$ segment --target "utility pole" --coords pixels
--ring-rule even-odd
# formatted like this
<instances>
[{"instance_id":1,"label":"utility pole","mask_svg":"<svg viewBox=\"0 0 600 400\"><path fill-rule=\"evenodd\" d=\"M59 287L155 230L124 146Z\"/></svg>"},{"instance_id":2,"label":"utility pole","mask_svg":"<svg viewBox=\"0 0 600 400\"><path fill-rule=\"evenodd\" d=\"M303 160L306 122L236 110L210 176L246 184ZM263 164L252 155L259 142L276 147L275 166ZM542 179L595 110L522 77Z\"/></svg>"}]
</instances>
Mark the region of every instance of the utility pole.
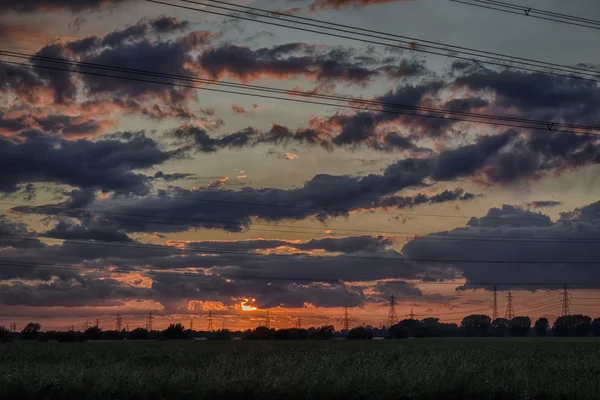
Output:
<instances>
[{"instance_id":1,"label":"utility pole","mask_svg":"<svg viewBox=\"0 0 600 400\"><path fill-rule=\"evenodd\" d=\"M343 327L344 330L349 331L349 321L348 306L344 307Z\"/></svg>"},{"instance_id":2,"label":"utility pole","mask_svg":"<svg viewBox=\"0 0 600 400\"><path fill-rule=\"evenodd\" d=\"M116 331L120 332L122 329L122 318L120 314L117 314L116 319Z\"/></svg>"},{"instance_id":3,"label":"utility pole","mask_svg":"<svg viewBox=\"0 0 600 400\"><path fill-rule=\"evenodd\" d=\"M10 328L11 332L16 333L17 331L17 327L16 322L13 322L10 324Z\"/></svg>"},{"instance_id":4,"label":"utility pole","mask_svg":"<svg viewBox=\"0 0 600 400\"><path fill-rule=\"evenodd\" d=\"M270 314L268 310L266 312L265 324L266 328L270 329L271 327L271 325Z\"/></svg>"},{"instance_id":5,"label":"utility pole","mask_svg":"<svg viewBox=\"0 0 600 400\"><path fill-rule=\"evenodd\" d=\"M492 321L496 320L498 317L497 295L497 286L494 286L493 289L493 304L492 317Z\"/></svg>"},{"instance_id":6,"label":"utility pole","mask_svg":"<svg viewBox=\"0 0 600 400\"><path fill-rule=\"evenodd\" d=\"M90 326L90 325L87 319L86 320L83 325L83 327L84 331L88 329Z\"/></svg>"},{"instance_id":7,"label":"utility pole","mask_svg":"<svg viewBox=\"0 0 600 400\"><path fill-rule=\"evenodd\" d=\"M395 307L396 303L396 300L394 295L392 295L390 299L390 306L388 316L387 324L388 329L397 323L398 319Z\"/></svg>"},{"instance_id":8,"label":"utility pole","mask_svg":"<svg viewBox=\"0 0 600 400\"><path fill-rule=\"evenodd\" d=\"M515 317L515 313L513 305L513 299L512 292L508 291L507 297L508 301L507 306L505 317L506 319L511 320Z\"/></svg>"},{"instance_id":9,"label":"utility pole","mask_svg":"<svg viewBox=\"0 0 600 400\"><path fill-rule=\"evenodd\" d=\"M190 321L189 328L192 332L194 329L193 316L192 318L191 316Z\"/></svg>"},{"instance_id":10,"label":"utility pole","mask_svg":"<svg viewBox=\"0 0 600 400\"><path fill-rule=\"evenodd\" d=\"M100 321L101 320L97 319L95 321L95 327L98 328L100 327Z\"/></svg>"},{"instance_id":11,"label":"utility pole","mask_svg":"<svg viewBox=\"0 0 600 400\"><path fill-rule=\"evenodd\" d=\"M222 331L225 331L226 327L225 325L225 321L222 321Z\"/></svg>"},{"instance_id":12,"label":"utility pole","mask_svg":"<svg viewBox=\"0 0 600 400\"><path fill-rule=\"evenodd\" d=\"M301 317L298 317L297 320L296 325L296 329L302 329L302 326Z\"/></svg>"},{"instance_id":13,"label":"utility pole","mask_svg":"<svg viewBox=\"0 0 600 400\"><path fill-rule=\"evenodd\" d=\"M213 318L212 311L209 311L208 318L208 331L211 332L214 330L213 323Z\"/></svg>"},{"instance_id":14,"label":"utility pole","mask_svg":"<svg viewBox=\"0 0 600 400\"><path fill-rule=\"evenodd\" d=\"M146 324L146 328L148 332L150 332L154 329L153 328L154 317L151 312L149 312Z\"/></svg>"},{"instance_id":15,"label":"utility pole","mask_svg":"<svg viewBox=\"0 0 600 400\"><path fill-rule=\"evenodd\" d=\"M562 316L566 316L571 314L570 313L571 295L568 290L568 286L565 284L563 287L563 291L561 296L562 310Z\"/></svg>"}]
</instances>

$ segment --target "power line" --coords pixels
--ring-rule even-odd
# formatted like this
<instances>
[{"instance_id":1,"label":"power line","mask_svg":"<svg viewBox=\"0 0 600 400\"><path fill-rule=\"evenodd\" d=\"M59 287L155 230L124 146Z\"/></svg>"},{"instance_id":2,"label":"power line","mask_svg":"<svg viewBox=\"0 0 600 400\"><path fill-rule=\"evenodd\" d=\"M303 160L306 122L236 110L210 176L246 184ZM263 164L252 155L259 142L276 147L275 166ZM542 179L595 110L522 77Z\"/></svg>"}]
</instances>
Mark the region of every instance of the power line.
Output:
<instances>
[{"instance_id":1,"label":"power line","mask_svg":"<svg viewBox=\"0 0 600 400\"><path fill-rule=\"evenodd\" d=\"M216 0L206 0L211 2L239 8L237 9L189 0L182 0L182 2L250 15L246 17L236 14L229 14L192 7L153 0L146 0L148 2L216 15L255 22L307 32L316 33L338 38L361 41L365 43L375 44L458 59L470 62L475 61L492 65L541 73L568 77L586 80L594 80L580 76L563 75L565 73L578 73L596 78L598 75L597 71L581 67L573 67L484 51L422 40L415 38L379 32L375 35L368 33L370 31L360 28L355 28L327 21L321 21L310 18L291 15L252 7L244 6ZM502 64L508 62L514 62L518 59L521 64L539 68L555 68L563 73L535 69L527 67L520 67ZM331 31L365 36L361 38L346 36L338 33L326 32L305 28L310 26ZM385 43L363 38L368 37L392 41L392 43ZM487 59L474 60L467 56L487 57ZM276 20L279 22L272 22L256 19L256 17ZM291 23L301 24L301 26L285 25L281 21ZM348 31L347 29L333 28L333 26L349 28L356 31ZM255 10L268 15L254 13L246 10ZM292 21L298 18L301 22ZM396 43L405 43L402 46Z\"/></svg>"},{"instance_id":2,"label":"power line","mask_svg":"<svg viewBox=\"0 0 600 400\"><path fill-rule=\"evenodd\" d=\"M600 30L600 21L559 13L552 12L527 6L520 5L491 0L449 0L454 2L512 14L521 15L526 17L561 23L565 24L593 29Z\"/></svg>"},{"instance_id":3,"label":"power line","mask_svg":"<svg viewBox=\"0 0 600 400\"><path fill-rule=\"evenodd\" d=\"M447 109L418 106L378 100L366 100L359 98L330 94L309 93L296 90L281 89L272 87L231 82L224 82L220 80L196 77L187 75L175 74L122 67L111 65L78 61L55 57L43 56L27 53L9 51L0 49L0 54L11 57L27 59L29 61L35 60L68 65L78 67L86 67L117 72L123 72L156 77L172 78L192 82L210 84L222 86L255 90L306 97L313 97L359 104L372 104L380 106L456 115L476 118L527 123L535 125L544 130L548 130L548 125L552 125L553 131L560 132L554 128L563 127L598 130L600 127L576 124L560 123L551 121L537 120L516 117L504 116ZM477 122L469 120L464 120L468 122Z\"/></svg>"},{"instance_id":4,"label":"power line","mask_svg":"<svg viewBox=\"0 0 600 400\"><path fill-rule=\"evenodd\" d=\"M565 133L598 136L599 132L586 132L578 129L598 131L600 127L509 117L456 111L372 100L366 100L335 95L312 93L261 86L226 82L201 78L119 67L101 64L88 63L44 56L0 50L0 55L67 65L77 67L82 67L143 75L216 85L246 90L252 90L259 93L248 93L183 84L172 82L165 82L119 75L114 75L36 64L1 61L0 63L46 69L125 80L129 80L224 93L257 97L353 109L363 111L372 111L411 116L481 124ZM288 97L279 97L259 94L263 92L281 94L369 105L385 108L369 108L347 104L336 104L319 102ZM405 109L417 112L412 113L388 109L389 108ZM560 127L572 128L577 130L557 129ZM428 114L418 114L423 111ZM507 122L522 122L520 124Z\"/></svg>"}]
</instances>

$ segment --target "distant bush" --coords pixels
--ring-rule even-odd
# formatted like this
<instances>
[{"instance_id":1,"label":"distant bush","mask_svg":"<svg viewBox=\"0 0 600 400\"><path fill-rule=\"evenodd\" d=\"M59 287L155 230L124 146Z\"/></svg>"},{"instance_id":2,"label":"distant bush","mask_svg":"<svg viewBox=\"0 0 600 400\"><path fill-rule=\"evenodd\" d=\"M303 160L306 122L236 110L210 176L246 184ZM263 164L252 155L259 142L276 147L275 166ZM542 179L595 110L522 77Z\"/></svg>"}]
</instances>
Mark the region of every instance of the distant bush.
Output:
<instances>
[{"instance_id":1,"label":"distant bush","mask_svg":"<svg viewBox=\"0 0 600 400\"><path fill-rule=\"evenodd\" d=\"M347 336L347 340L369 340L373 339L373 333L367 330L364 327L360 326L362 327L357 327L353 328L348 332Z\"/></svg>"},{"instance_id":2,"label":"distant bush","mask_svg":"<svg viewBox=\"0 0 600 400\"><path fill-rule=\"evenodd\" d=\"M310 339L319 340L326 340L333 339L335 331L335 328L331 325L326 325L319 328L310 334Z\"/></svg>"},{"instance_id":3,"label":"distant bush","mask_svg":"<svg viewBox=\"0 0 600 400\"><path fill-rule=\"evenodd\" d=\"M6 343L8 342L12 342L13 340L13 335L6 327L2 326L0 326L0 342Z\"/></svg>"},{"instance_id":4,"label":"distant bush","mask_svg":"<svg viewBox=\"0 0 600 400\"><path fill-rule=\"evenodd\" d=\"M232 339L230 331L226 329L222 329L216 331L212 333L213 334L206 339L208 340L230 340Z\"/></svg>"},{"instance_id":5,"label":"distant bush","mask_svg":"<svg viewBox=\"0 0 600 400\"><path fill-rule=\"evenodd\" d=\"M264 326L260 326L247 333L243 338L245 340L270 340L274 339L275 335L275 330Z\"/></svg>"},{"instance_id":6,"label":"distant bush","mask_svg":"<svg viewBox=\"0 0 600 400\"><path fill-rule=\"evenodd\" d=\"M58 332L57 337L57 341L62 343L73 342L81 342L85 341L85 335L81 332L70 331L66 332Z\"/></svg>"},{"instance_id":7,"label":"distant bush","mask_svg":"<svg viewBox=\"0 0 600 400\"><path fill-rule=\"evenodd\" d=\"M100 340L103 338L102 334L102 330L98 327L94 326L85 330L84 335L86 340Z\"/></svg>"},{"instance_id":8,"label":"distant bush","mask_svg":"<svg viewBox=\"0 0 600 400\"><path fill-rule=\"evenodd\" d=\"M190 339L191 337L185 329L184 325L180 323L170 324L168 328L162 331L159 339L174 340Z\"/></svg>"},{"instance_id":9,"label":"distant bush","mask_svg":"<svg viewBox=\"0 0 600 400\"><path fill-rule=\"evenodd\" d=\"M29 322L21 332L21 338L24 340L33 340L38 339L38 337L40 333L41 327L39 323L35 323Z\"/></svg>"},{"instance_id":10,"label":"distant bush","mask_svg":"<svg viewBox=\"0 0 600 400\"><path fill-rule=\"evenodd\" d=\"M151 336L147 329L141 328L136 328L128 334L127 339L130 340L147 340L151 339Z\"/></svg>"}]
</instances>

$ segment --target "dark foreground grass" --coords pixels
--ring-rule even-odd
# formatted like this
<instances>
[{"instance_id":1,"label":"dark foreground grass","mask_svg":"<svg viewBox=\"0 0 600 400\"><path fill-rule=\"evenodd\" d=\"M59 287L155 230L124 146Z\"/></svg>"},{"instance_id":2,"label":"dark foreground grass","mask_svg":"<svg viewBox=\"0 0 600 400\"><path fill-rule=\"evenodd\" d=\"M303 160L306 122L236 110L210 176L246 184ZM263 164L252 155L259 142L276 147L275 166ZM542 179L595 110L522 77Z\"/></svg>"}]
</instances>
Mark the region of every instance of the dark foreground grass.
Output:
<instances>
[{"instance_id":1,"label":"dark foreground grass","mask_svg":"<svg viewBox=\"0 0 600 400\"><path fill-rule=\"evenodd\" d=\"M0 399L275 399L585 399L600 399L600 342L589 340L449 340L421 340L350 342L345 341L309 342L236 342L68 343L17 343L0 345Z\"/></svg>"}]
</instances>

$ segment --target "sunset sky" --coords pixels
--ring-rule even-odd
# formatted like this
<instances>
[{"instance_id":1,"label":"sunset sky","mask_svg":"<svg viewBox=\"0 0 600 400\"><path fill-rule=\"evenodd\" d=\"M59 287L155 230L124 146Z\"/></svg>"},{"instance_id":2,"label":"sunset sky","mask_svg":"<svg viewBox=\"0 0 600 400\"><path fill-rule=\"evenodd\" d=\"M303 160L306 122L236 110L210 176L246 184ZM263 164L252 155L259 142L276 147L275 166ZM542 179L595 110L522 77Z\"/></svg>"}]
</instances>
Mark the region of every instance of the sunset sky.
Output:
<instances>
[{"instance_id":1,"label":"sunset sky","mask_svg":"<svg viewBox=\"0 0 600 400\"><path fill-rule=\"evenodd\" d=\"M208 312L213 311L215 328L246 329L263 322L268 309L274 327L292 327L301 316L303 326L333 324L340 327L344 307L349 307L353 325L386 323L390 295L396 295L400 319L410 313L456 323L472 312L491 314L492 285L497 284L500 315L504 316L507 290L514 292L516 314L554 318L560 314L559 285L570 284L572 312L600 316L600 255L594 254L600 240L600 85L600 54L595 54L598 31L441 0L296 0L244 1L231 3L387 33L379 39L332 30L326 35L278 26L285 17L270 19L215 8L232 6L207 1L212 7L185 1L105 0L3 0L0 7L0 325L38 321L44 329L63 329L99 318L104 329L112 328L118 312L131 329L144 324L145 314L153 312L157 329L177 320L205 330ZM528 0L529 6L600 20L598 1ZM522 58L504 66L472 61L446 49L439 56L422 51L437 43ZM456 117L468 112L514 119L508 123L488 124ZM576 75L526 65L525 59L576 67ZM446 111L415 117L415 106ZM324 99L313 95L340 96L362 100ZM540 130L523 120L542 122ZM312 30L305 21L294 26ZM242 311L243 302L257 310ZM262 86L259 91L238 84Z\"/></svg>"}]
</instances>

